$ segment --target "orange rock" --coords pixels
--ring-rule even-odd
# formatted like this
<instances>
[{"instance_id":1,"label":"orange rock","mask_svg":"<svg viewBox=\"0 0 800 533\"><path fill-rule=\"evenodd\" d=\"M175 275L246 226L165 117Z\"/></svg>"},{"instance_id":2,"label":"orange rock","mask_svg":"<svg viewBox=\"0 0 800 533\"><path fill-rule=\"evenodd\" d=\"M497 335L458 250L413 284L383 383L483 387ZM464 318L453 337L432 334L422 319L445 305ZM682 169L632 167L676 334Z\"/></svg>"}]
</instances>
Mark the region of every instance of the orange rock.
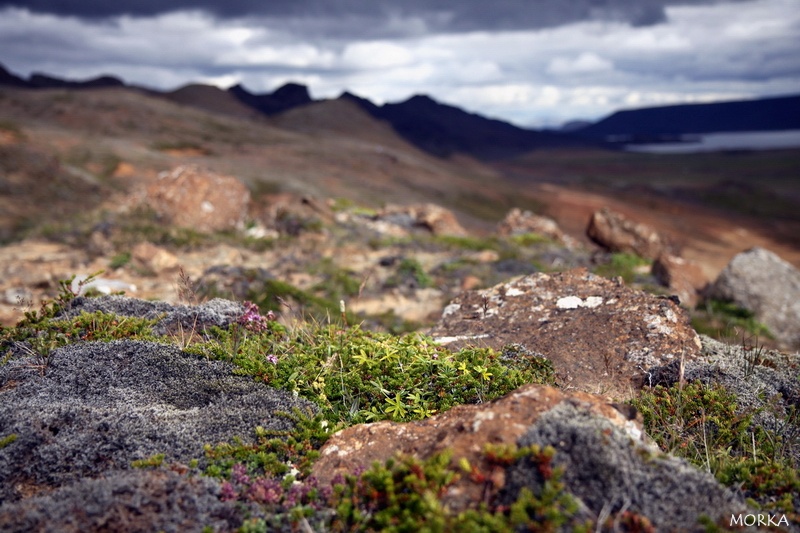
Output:
<instances>
[{"instance_id":1,"label":"orange rock","mask_svg":"<svg viewBox=\"0 0 800 533\"><path fill-rule=\"evenodd\" d=\"M601 246L613 252L632 253L648 259L654 259L669 247L662 236L651 227L628 219L621 214L606 208L604 208L592 214L587 230L587 236Z\"/></svg>"},{"instance_id":2,"label":"orange rock","mask_svg":"<svg viewBox=\"0 0 800 533\"><path fill-rule=\"evenodd\" d=\"M696 307L702 293L707 286L709 281L699 263L666 253L661 253L653 264L652 273L662 284L679 297L681 303L689 309Z\"/></svg>"},{"instance_id":3,"label":"orange rock","mask_svg":"<svg viewBox=\"0 0 800 533\"><path fill-rule=\"evenodd\" d=\"M562 385L590 392L601 392L622 397L646 382L648 369L685 357L697 357L701 345L685 311L673 301L626 287L622 284L590 273L582 268L554 274L539 273L527 276L480 291L467 291L456 298L444 309L441 319L431 332L433 337L452 348L470 345L486 346L499 349L508 344L520 344L551 359Z\"/></svg>"},{"instance_id":4,"label":"orange rock","mask_svg":"<svg viewBox=\"0 0 800 533\"><path fill-rule=\"evenodd\" d=\"M145 201L165 222L203 232L210 232L223 230L240 229L244 226L250 201L250 191L236 178L205 171L193 166L179 166L169 172L162 173L157 180L149 185L146 191Z\"/></svg>"}]
</instances>

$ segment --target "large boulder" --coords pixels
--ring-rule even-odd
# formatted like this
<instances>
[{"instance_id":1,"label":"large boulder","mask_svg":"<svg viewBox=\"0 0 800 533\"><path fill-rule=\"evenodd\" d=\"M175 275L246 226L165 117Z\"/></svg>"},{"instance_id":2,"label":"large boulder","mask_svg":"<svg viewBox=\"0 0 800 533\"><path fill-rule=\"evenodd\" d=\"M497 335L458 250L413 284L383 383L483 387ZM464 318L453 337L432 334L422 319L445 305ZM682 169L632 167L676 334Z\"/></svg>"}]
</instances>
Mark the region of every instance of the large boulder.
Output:
<instances>
[{"instance_id":1,"label":"large boulder","mask_svg":"<svg viewBox=\"0 0 800 533\"><path fill-rule=\"evenodd\" d=\"M720 274L709 291L708 297L732 302L741 307L754 313L756 319L765 324L782 344L795 348L800 347L800 271L777 255L763 248L756 247L735 256Z\"/></svg>"},{"instance_id":2,"label":"large boulder","mask_svg":"<svg viewBox=\"0 0 800 533\"><path fill-rule=\"evenodd\" d=\"M699 301L701 296L709 284L709 280L698 263L669 253L661 253L652 265L652 274L659 282L679 298L680 302L689 309L693 309Z\"/></svg>"},{"instance_id":3,"label":"large boulder","mask_svg":"<svg viewBox=\"0 0 800 533\"><path fill-rule=\"evenodd\" d=\"M166 223L203 232L209 232L240 229L244 227L250 202L250 191L235 177L222 175L200 169L194 166L179 166L169 172L162 172L156 180L147 187L144 202L150 208Z\"/></svg>"},{"instance_id":4,"label":"large boulder","mask_svg":"<svg viewBox=\"0 0 800 533\"><path fill-rule=\"evenodd\" d=\"M642 223L632 221L623 215L605 207L593 213L587 228L587 236L594 242L612 252L632 253L648 259L656 259L662 252L667 251L669 247L667 242L655 229Z\"/></svg>"},{"instance_id":5,"label":"large boulder","mask_svg":"<svg viewBox=\"0 0 800 533\"><path fill-rule=\"evenodd\" d=\"M548 217L537 215L527 210L524 211L518 208L514 208L509 211L505 217L497 226L497 234L501 236L511 236L529 234L538 234L565 245L570 248L577 247L577 241L564 233L558 225L556 221Z\"/></svg>"},{"instance_id":6,"label":"large boulder","mask_svg":"<svg viewBox=\"0 0 800 533\"><path fill-rule=\"evenodd\" d=\"M475 506L476 502L498 499L506 505L513 503L524 487L538 493L543 481L540 465L532 460L517 461L499 472L484 456L485 444L555 447L554 466L564 466L565 489L576 497L584 518L596 520L605 513L616 513L623 509L646 517L658 531L695 530L700 528L699 520L704 514L715 521L727 519L731 513L746 511L746 507L735 495L717 483L711 475L698 470L682 460L662 454L642 436L641 424L598 397L578 392L567 393L548 386L529 385L489 404L459 406L424 421L403 424L383 422L350 427L334 435L321 450L321 457L314 466L314 473L324 484L339 475L367 468L375 461L383 462L399 453L426 459L447 449L452 452L452 465L460 465L464 458L474 470L490 476L490 482L476 484L472 476L462 475L442 496L442 504L456 513Z\"/></svg>"},{"instance_id":7,"label":"large boulder","mask_svg":"<svg viewBox=\"0 0 800 533\"><path fill-rule=\"evenodd\" d=\"M487 346L499 349L508 344L520 344L549 358L553 363L561 384L590 392L602 392L619 395L629 394L632 387L641 386L648 368L665 364L671 361L696 357L701 345L685 311L671 299L657 297L590 273L585 269L576 269L554 274L538 273L500 284L486 290L464 292L446 307L440 320L431 333L437 340L454 348L467 345Z\"/></svg>"}]
</instances>

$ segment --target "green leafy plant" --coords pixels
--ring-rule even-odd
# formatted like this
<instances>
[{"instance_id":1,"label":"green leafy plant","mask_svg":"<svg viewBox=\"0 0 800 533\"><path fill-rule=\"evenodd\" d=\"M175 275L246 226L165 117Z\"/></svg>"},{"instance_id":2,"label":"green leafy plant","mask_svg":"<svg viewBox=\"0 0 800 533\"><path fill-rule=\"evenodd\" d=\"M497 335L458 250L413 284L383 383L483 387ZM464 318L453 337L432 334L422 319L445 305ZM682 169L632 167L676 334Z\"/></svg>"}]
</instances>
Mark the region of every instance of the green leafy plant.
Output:
<instances>
[{"instance_id":1,"label":"green leafy plant","mask_svg":"<svg viewBox=\"0 0 800 533\"><path fill-rule=\"evenodd\" d=\"M327 440L332 433L340 427L332 425L318 412L296 410L291 413L277 413L293 423L293 431L269 431L261 427L255 428L255 441L251 444L245 444L239 439L226 443L205 446L206 459L210 462L205 470L206 475L228 478L235 464L243 464L248 475L266 475L272 477L282 477L291 472L294 480L306 479L310 474L311 465L319 456L318 450Z\"/></svg>"},{"instance_id":2,"label":"green leafy plant","mask_svg":"<svg viewBox=\"0 0 800 533\"><path fill-rule=\"evenodd\" d=\"M331 423L354 423L387 419L402 421L420 419L460 404L485 402L503 395L527 383L554 383L554 374L550 361L534 356L506 359L491 349L468 348L452 353L423 335L411 334L400 336L365 331L357 326L345 328L334 325L308 325L303 329L281 335L270 332L249 336L232 351L232 330L214 330L217 339L190 348L195 352L230 360L239 366L241 370L274 387L290 390L318 404Z\"/></svg>"},{"instance_id":3,"label":"green leafy plant","mask_svg":"<svg viewBox=\"0 0 800 533\"><path fill-rule=\"evenodd\" d=\"M331 531L433 531L437 532L460 531L555 531L562 527L569 527L571 531L590 531L588 523L582 523L576 518L578 506L561 481L562 471L550 466L555 453L554 448L533 446L519 449L515 447L504 450L504 456L500 462L487 451L488 468L503 469L519 461L531 461L542 475L542 485L535 490L525 487L510 505L505 505L497 498L489 497L488 501L474 503L466 510L457 513L444 506L441 499L452 485L460 480L483 487L492 495L495 491L489 474L467 464L464 460L454 461L449 451L436 454L423 461L410 456L400 456L389 460L384 464L374 463L370 469L335 480L331 502L337 513L329 527Z\"/></svg>"}]
</instances>

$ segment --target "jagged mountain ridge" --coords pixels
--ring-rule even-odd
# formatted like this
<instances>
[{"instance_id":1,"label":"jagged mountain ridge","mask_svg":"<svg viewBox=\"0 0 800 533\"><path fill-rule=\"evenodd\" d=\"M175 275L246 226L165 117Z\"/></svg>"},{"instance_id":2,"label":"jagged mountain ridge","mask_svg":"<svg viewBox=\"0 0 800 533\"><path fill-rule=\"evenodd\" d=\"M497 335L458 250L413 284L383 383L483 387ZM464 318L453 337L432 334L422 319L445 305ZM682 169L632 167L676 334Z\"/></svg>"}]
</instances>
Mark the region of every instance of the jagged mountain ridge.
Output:
<instances>
[{"instance_id":1,"label":"jagged mountain ridge","mask_svg":"<svg viewBox=\"0 0 800 533\"><path fill-rule=\"evenodd\" d=\"M465 153L482 160L488 161L509 158L540 148L586 147L597 143L589 142L565 133L524 129L500 120L487 118L478 114L467 112L457 107L441 103L425 95L416 95L403 102L385 104L379 107L362 98L355 98L348 92L341 97L353 100L375 117L389 122L400 135L411 143L432 154L442 157L448 157L455 153Z\"/></svg>"},{"instance_id":2,"label":"jagged mountain ridge","mask_svg":"<svg viewBox=\"0 0 800 533\"><path fill-rule=\"evenodd\" d=\"M772 98L701 104L685 104L618 111L600 121L581 128L556 131L521 128L501 120L488 118L435 100L427 95L415 95L404 101L379 106L367 99L345 91L338 99L352 101L374 118L386 122L404 139L418 148L438 157L450 157L460 153L485 161L494 161L514 158L537 149L550 148L610 148L606 140L645 141L673 140L683 135L713 132L754 131L800 129L800 95ZM211 111L248 117L247 107L267 116L276 116L320 101L312 99L306 86L288 82L271 93L252 93L240 84L225 90L199 84L189 84L176 90L165 92L143 89L150 94L164 96L173 101ZM83 81L64 80L44 74L33 74L27 80L8 71L0 64L0 84L32 89L51 88L69 88L76 89L128 86L114 76L103 76Z\"/></svg>"}]
</instances>

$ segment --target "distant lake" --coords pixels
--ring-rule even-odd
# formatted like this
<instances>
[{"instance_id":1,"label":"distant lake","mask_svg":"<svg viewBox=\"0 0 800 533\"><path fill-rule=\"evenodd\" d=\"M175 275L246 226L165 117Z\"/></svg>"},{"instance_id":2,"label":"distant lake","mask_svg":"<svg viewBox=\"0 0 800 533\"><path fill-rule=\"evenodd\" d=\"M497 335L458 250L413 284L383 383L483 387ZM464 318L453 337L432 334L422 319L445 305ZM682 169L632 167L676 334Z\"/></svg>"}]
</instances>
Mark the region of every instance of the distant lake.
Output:
<instances>
[{"instance_id":1,"label":"distant lake","mask_svg":"<svg viewBox=\"0 0 800 533\"><path fill-rule=\"evenodd\" d=\"M800 130L788 130L786 131L768 131L697 134L684 135L684 142L671 142L648 144L630 144L625 146L625 151L652 153L686 153L727 150L760 150L794 148L800 148Z\"/></svg>"}]
</instances>

